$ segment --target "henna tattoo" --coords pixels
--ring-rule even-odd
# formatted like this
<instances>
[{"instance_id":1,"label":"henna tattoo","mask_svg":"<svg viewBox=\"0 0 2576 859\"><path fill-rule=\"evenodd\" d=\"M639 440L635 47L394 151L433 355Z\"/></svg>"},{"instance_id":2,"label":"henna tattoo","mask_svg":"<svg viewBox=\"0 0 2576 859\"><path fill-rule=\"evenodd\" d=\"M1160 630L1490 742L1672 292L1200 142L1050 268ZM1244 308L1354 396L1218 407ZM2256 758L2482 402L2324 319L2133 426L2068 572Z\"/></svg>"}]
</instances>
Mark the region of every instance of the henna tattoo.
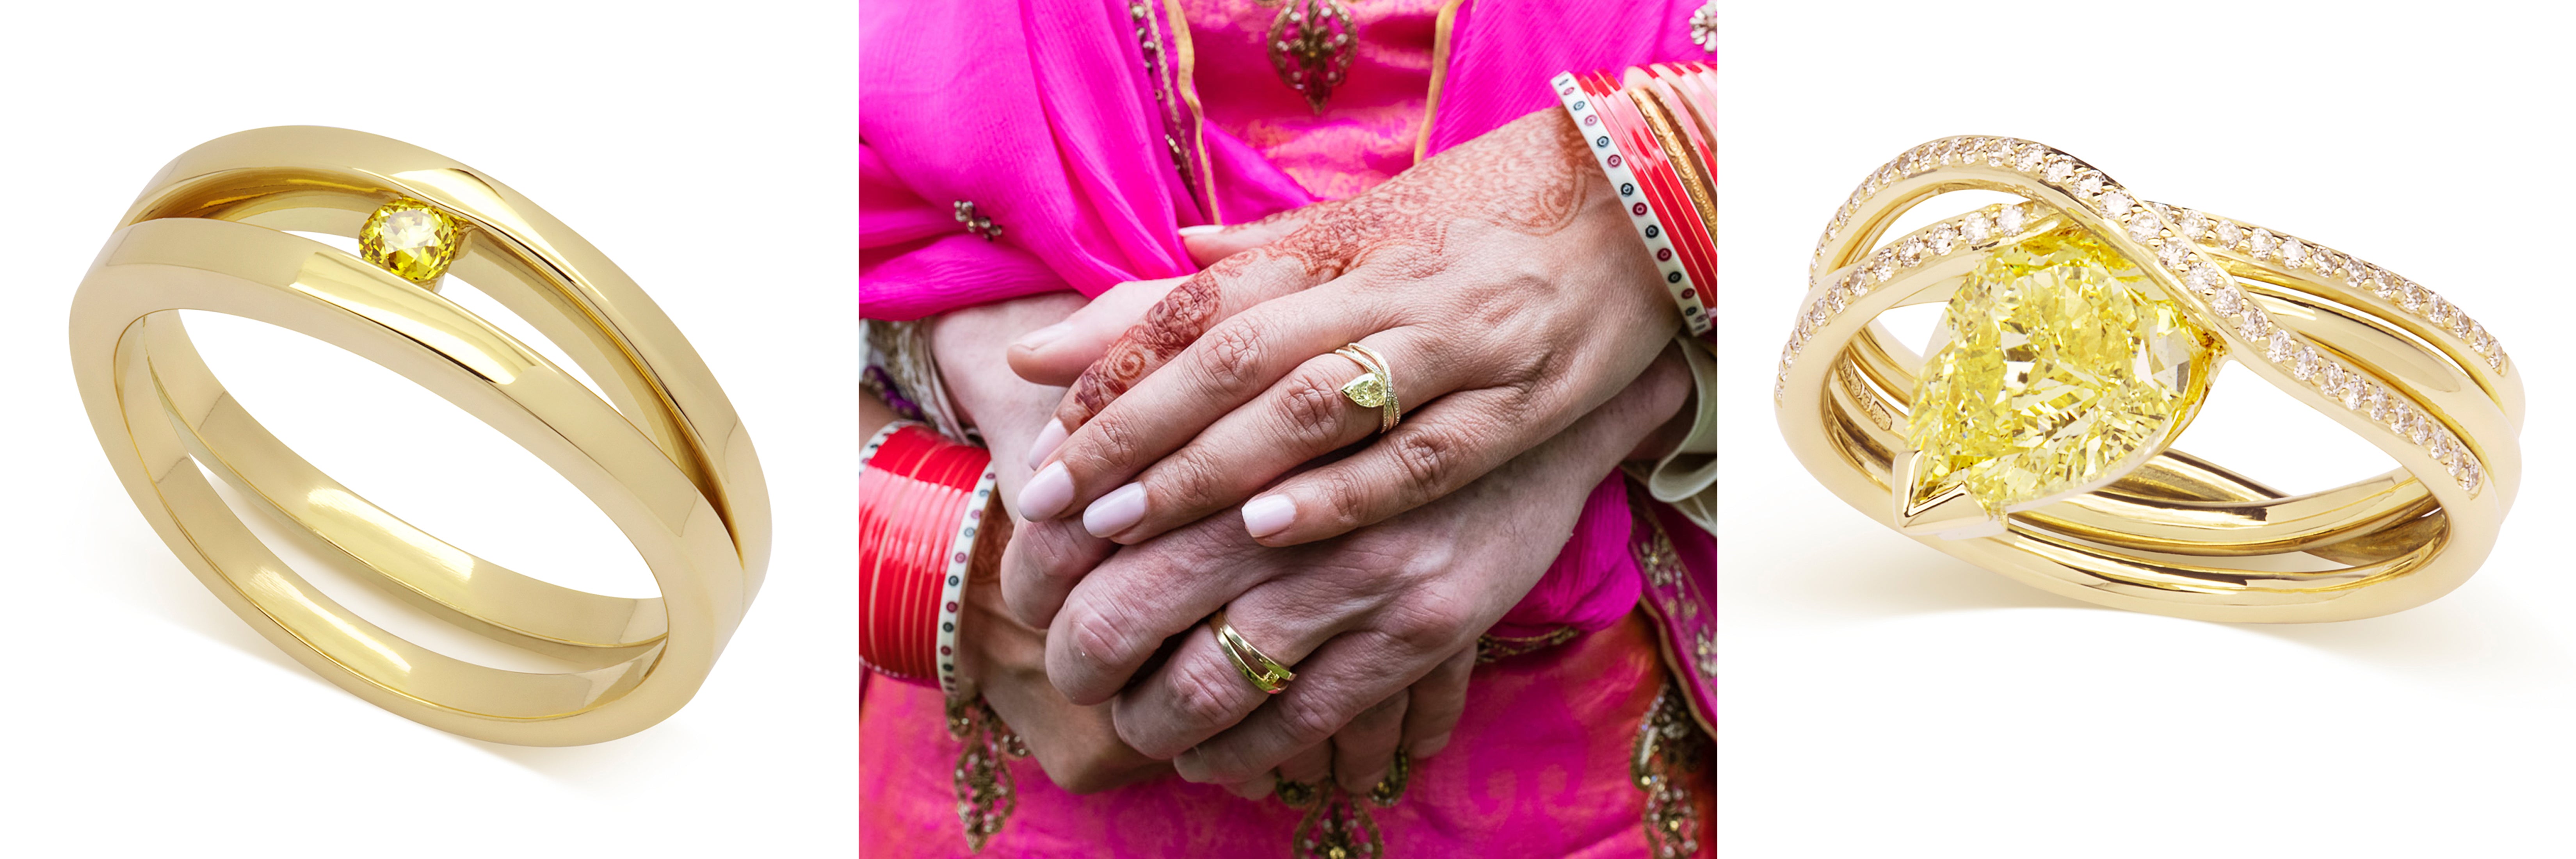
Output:
<instances>
[{"instance_id":1,"label":"henna tattoo","mask_svg":"<svg viewBox=\"0 0 2576 859\"><path fill-rule=\"evenodd\" d=\"M1218 321L1229 289L1254 265L1274 261L1294 262L1310 284L1325 282L1361 265L1384 265L1409 278L1432 277L1453 262L1447 236L1461 223L1479 223L1534 237L1552 236L1575 222L1585 202L1606 191L1606 180L1593 170L1581 136L1558 110L1541 110L1441 154L1356 197L1270 215L1255 225L1302 217L1306 222L1276 243L1223 259L1175 289L1107 349L1103 356L1078 379L1061 417L1068 428L1078 427L1180 352ZM1276 296L1236 295L1241 307Z\"/></svg>"}]
</instances>

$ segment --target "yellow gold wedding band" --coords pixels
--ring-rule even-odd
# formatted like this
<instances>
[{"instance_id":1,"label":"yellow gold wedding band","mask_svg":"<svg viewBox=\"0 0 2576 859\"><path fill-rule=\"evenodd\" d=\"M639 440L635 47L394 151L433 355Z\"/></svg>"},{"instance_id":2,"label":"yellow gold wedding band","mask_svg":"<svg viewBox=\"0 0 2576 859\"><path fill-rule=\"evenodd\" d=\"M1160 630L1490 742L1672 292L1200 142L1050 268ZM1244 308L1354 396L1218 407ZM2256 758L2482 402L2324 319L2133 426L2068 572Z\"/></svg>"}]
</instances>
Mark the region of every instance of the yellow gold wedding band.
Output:
<instances>
[{"instance_id":1,"label":"yellow gold wedding band","mask_svg":"<svg viewBox=\"0 0 2576 859\"><path fill-rule=\"evenodd\" d=\"M73 369L95 432L130 496L173 552L237 615L290 656L342 688L400 716L467 737L521 745L578 745L622 737L660 722L692 698L747 610L767 560L771 517L758 459L733 407L671 320L591 244L515 191L462 164L399 141L342 129L286 126L232 134L183 153L150 182L84 278L69 319ZM515 573L424 533L347 489L290 450L229 396L189 343L178 309L250 317L318 338L404 375L519 442L598 505L644 556L661 596L634 600L581 592ZM293 525L289 536L392 594L483 638L573 664L566 673L511 672L455 659L389 633L319 592L250 532L204 477L209 472ZM559 345L605 391L605 398L523 343L433 291L445 264ZM360 236L366 260L286 230Z\"/></svg>"},{"instance_id":2,"label":"yellow gold wedding band","mask_svg":"<svg viewBox=\"0 0 2576 859\"><path fill-rule=\"evenodd\" d=\"M1211 616L1209 623L1220 646L1230 661L1246 679L1263 692L1274 695L1283 691L1297 676L1288 667L1266 656L1243 637L1227 622L1224 610L1220 610Z\"/></svg>"},{"instance_id":3,"label":"yellow gold wedding band","mask_svg":"<svg viewBox=\"0 0 2576 859\"><path fill-rule=\"evenodd\" d=\"M1361 407L1379 409L1381 418L1380 433L1391 430L1400 422L1402 413L1388 362L1371 347L1355 342L1336 349L1334 354L1347 358L1360 366L1364 373L1341 386L1340 391L1348 400Z\"/></svg>"}]
</instances>

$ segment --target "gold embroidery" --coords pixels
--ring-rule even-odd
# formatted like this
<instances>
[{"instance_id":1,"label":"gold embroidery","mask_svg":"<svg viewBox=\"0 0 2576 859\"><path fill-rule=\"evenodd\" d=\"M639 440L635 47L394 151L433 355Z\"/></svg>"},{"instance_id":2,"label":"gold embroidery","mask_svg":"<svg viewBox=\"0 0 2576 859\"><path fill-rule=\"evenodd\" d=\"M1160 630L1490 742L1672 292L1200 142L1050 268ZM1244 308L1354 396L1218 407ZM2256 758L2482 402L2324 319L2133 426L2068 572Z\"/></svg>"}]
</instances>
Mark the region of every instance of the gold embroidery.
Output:
<instances>
[{"instance_id":1,"label":"gold embroidery","mask_svg":"<svg viewBox=\"0 0 2576 859\"><path fill-rule=\"evenodd\" d=\"M1708 757L1709 738L1699 730L1683 702L1684 692L1667 682L1642 720L1634 747L1631 770L1633 783L1648 795L1642 821L1652 854L1660 859L1693 855L1699 850L1701 828L1697 805L1689 791L1687 775L1697 771Z\"/></svg>"},{"instance_id":2,"label":"gold embroidery","mask_svg":"<svg viewBox=\"0 0 2576 859\"><path fill-rule=\"evenodd\" d=\"M1289 0L1270 27L1268 42L1269 57L1282 82L1306 97L1315 114L1321 114L1334 86L1341 84L1356 54L1356 30L1349 11L1334 0Z\"/></svg>"},{"instance_id":3,"label":"gold embroidery","mask_svg":"<svg viewBox=\"0 0 2576 859\"><path fill-rule=\"evenodd\" d=\"M964 742L953 776L960 822L970 850L979 852L988 839L999 832L1016 807L1016 793L1007 760L1027 757L1029 753L1023 739L1010 729L980 696L969 700L951 700L946 708L949 735Z\"/></svg>"},{"instance_id":4,"label":"gold embroidery","mask_svg":"<svg viewBox=\"0 0 2576 859\"><path fill-rule=\"evenodd\" d=\"M1476 662L1480 664L1489 664L1501 659L1523 655L1566 643L1581 634L1578 629L1569 626L1558 628L1542 635L1525 637L1480 636L1478 640Z\"/></svg>"},{"instance_id":5,"label":"gold embroidery","mask_svg":"<svg viewBox=\"0 0 2576 859\"><path fill-rule=\"evenodd\" d=\"M1294 830L1291 853L1298 859L1384 859L1385 847L1383 837L1367 807L1331 781L1311 784L1280 779L1276 792L1281 801L1293 808L1305 809L1306 814Z\"/></svg>"}]
</instances>

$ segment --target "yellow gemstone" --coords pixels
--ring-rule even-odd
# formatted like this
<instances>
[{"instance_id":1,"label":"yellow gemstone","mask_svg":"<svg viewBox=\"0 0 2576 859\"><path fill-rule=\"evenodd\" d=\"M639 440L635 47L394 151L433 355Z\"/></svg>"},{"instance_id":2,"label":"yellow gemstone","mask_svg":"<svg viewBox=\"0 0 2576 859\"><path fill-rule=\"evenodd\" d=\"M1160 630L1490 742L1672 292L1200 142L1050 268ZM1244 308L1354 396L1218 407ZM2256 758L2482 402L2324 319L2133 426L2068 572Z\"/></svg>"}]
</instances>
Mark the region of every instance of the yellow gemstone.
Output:
<instances>
[{"instance_id":1,"label":"yellow gemstone","mask_svg":"<svg viewBox=\"0 0 2576 859\"><path fill-rule=\"evenodd\" d=\"M1355 404L1364 408L1380 408L1386 403L1387 389L1382 379L1377 374L1372 373L1354 379L1343 386L1340 391Z\"/></svg>"},{"instance_id":2,"label":"yellow gemstone","mask_svg":"<svg viewBox=\"0 0 2576 859\"><path fill-rule=\"evenodd\" d=\"M415 283L430 284L443 275L462 247L462 231L456 219L422 202L406 198L398 198L381 206L368 217L358 234L362 258Z\"/></svg>"},{"instance_id":3,"label":"yellow gemstone","mask_svg":"<svg viewBox=\"0 0 2576 859\"><path fill-rule=\"evenodd\" d=\"M1990 515L2000 515L2110 483L2167 445L2203 399L2216 363L2217 340L2190 323L2172 301L2157 297L2136 265L2080 227L2068 227L2001 250L1968 275L1945 309L1939 343L1927 358L1911 412L1908 439L1916 454L1908 505L1922 505L1960 487Z\"/></svg>"}]
</instances>

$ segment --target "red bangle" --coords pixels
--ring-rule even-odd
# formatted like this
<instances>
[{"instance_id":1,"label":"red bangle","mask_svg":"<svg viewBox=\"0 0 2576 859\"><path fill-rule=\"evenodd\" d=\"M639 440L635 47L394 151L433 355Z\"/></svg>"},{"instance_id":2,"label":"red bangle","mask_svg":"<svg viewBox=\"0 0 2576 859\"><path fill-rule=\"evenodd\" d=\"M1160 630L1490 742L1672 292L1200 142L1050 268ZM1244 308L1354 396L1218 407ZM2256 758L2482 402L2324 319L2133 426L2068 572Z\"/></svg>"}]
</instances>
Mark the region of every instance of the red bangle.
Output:
<instances>
[{"instance_id":1,"label":"red bangle","mask_svg":"<svg viewBox=\"0 0 2576 859\"><path fill-rule=\"evenodd\" d=\"M1620 147L1615 138L1620 137L1606 118L1609 101L1589 94L1573 72L1561 73L1549 81L1576 129L1588 145L1592 155L1610 181L1623 212L1637 232L1660 277L1657 286L1676 302L1686 331L1695 336L1713 335L1713 321L1695 281L1680 257L1682 249L1665 213L1657 213L1644 192L1646 183L1632 167L1628 152Z\"/></svg>"},{"instance_id":2,"label":"red bangle","mask_svg":"<svg viewBox=\"0 0 2576 859\"><path fill-rule=\"evenodd\" d=\"M1714 308L1714 250L1709 231L1680 186L1674 167L1666 160L1664 151L1648 129L1633 102L1605 75L1596 74L1583 81L1586 93L1600 106L1599 113L1617 136L1621 151L1629 155L1638 183L1652 208L1661 214L1702 308Z\"/></svg>"},{"instance_id":3,"label":"red bangle","mask_svg":"<svg viewBox=\"0 0 2576 859\"><path fill-rule=\"evenodd\" d=\"M948 440L919 424L901 423L884 428L863 448L859 478L860 657L864 665L891 677L927 685L934 680L948 693L956 693L954 645L967 569L997 475L987 450Z\"/></svg>"}]
</instances>

